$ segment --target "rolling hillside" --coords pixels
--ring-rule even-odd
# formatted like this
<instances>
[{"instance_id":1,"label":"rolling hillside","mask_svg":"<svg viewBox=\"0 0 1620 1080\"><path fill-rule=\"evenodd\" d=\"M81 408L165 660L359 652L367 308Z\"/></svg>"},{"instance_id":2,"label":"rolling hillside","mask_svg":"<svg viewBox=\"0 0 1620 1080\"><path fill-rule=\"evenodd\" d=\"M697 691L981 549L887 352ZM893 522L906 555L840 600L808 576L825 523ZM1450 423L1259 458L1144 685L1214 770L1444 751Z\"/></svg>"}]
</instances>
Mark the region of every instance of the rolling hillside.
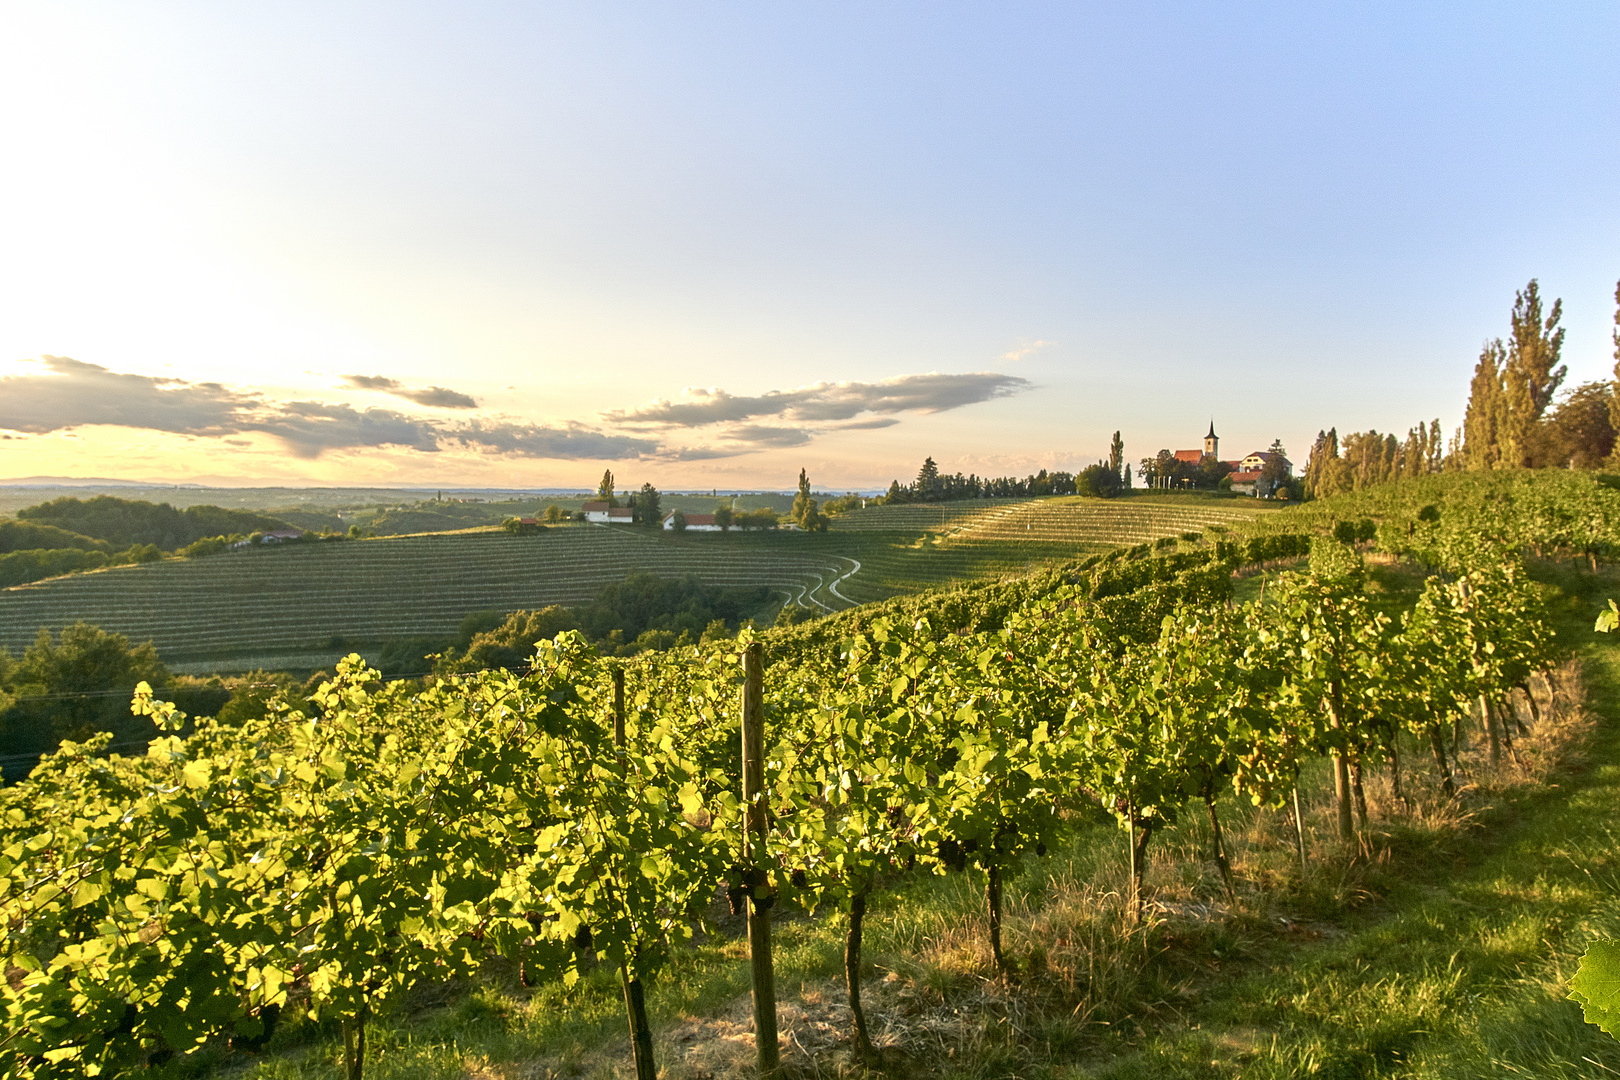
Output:
<instances>
[{"instance_id":1,"label":"rolling hillside","mask_svg":"<svg viewBox=\"0 0 1620 1080\"><path fill-rule=\"evenodd\" d=\"M698 539L655 537L619 529L580 527L524 538L486 531L285 547L132 567L41 582L0 592L0 646L16 652L34 639L38 629L84 619L140 640L152 639L167 660L226 654L271 655L317 651L335 636L361 642L453 632L464 614L485 609L515 610L590 599L600 587L642 567L670 576L692 572L715 585L768 585L811 606L826 591L830 606L843 606L829 587L850 565L821 553L729 546L722 552Z\"/></svg>"},{"instance_id":2,"label":"rolling hillside","mask_svg":"<svg viewBox=\"0 0 1620 1080\"><path fill-rule=\"evenodd\" d=\"M525 538L484 530L274 548L113 569L0 590L0 646L16 653L32 642L41 626L58 627L80 619L154 643L167 661L184 665L218 658L218 665L308 667L329 662L344 651L397 638L451 634L466 613L492 609L509 611L590 600L601 586L642 568L669 577L695 572L708 585L769 585L786 602L823 612L958 581L1017 574L1108 547L1249 520L1266 510L1245 500L1142 496L1112 501L1071 498L876 507L836 518L830 532L675 536L618 528L576 525Z\"/></svg>"}]
</instances>

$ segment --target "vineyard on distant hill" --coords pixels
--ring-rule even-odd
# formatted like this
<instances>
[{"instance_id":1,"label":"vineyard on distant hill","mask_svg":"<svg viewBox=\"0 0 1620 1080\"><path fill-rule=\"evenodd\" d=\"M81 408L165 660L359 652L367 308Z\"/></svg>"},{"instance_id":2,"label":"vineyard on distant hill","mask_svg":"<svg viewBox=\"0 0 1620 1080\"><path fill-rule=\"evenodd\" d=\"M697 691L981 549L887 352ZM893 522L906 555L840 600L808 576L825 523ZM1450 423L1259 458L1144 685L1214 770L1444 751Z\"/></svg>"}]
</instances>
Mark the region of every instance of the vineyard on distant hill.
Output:
<instances>
[{"instance_id":1,"label":"vineyard on distant hill","mask_svg":"<svg viewBox=\"0 0 1620 1080\"><path fill-rule=\"evenodd\" d=\"M766 585L811 603L849 565L816 552L719 547L607 528L570 528L526 538L489 531L243 551L199 560L169 561L120 571L63 578L0 592L0 645L15 651L31 642L39 629L84 619L140 640L152 639L166 658L238 654L257 656L308 652L334 638L356 641L451 633L469 611L512 610L581 602L638 568L670 576L694 573L709 585Z\"/></svg>"},{"instance_id":2,"label":"vineyard on distant hill","mask_svg":"<svg viewBox=\"0 0 1620 1080\"><path fill-rule=\"evenodd\" d=\"M1219 524L1240 525L1265 511L1250 500L1142 496L1117 500L1067 498L879 506L835 518L830 532L673 536L615 527L568 526L528 538L490 531L467 531L246 551L54 579L0 591L0 646L16 652L30 644L42 626L58 627L82 619L142 641L152 639L168 662L221 657L299 667L329 662L351 648L407 637L449 634L470 611L511 611L587 601L604 585L643 569L669 578L693 573L708 585L770 587L784 601L821 613L932 587L1020 574L1115 546L1139 543Z\"/></svg>"}]
</instances>

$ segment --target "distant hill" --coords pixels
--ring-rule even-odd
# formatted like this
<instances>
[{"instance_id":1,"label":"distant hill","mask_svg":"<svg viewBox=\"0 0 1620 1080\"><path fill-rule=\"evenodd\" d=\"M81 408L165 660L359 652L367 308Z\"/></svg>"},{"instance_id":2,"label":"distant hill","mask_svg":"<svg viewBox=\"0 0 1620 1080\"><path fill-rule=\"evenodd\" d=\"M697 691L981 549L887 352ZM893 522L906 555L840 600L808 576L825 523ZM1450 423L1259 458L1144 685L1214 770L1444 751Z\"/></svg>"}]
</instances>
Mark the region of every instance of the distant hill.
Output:
<instances>
[{"instance_id":1,"label":"distant hill","mask_svg":"<svg viewBox=\"0 0 1620 1080\"><path fill-rule=\"evenodd\" d=\"M54 526L25 521L0 521L0 554L26 550L67 549L74 548L112 553L114 547L110 543Z\"/></svg>"},{"instance_id":2,"label":"distant hill","mask_svg":"<svg viewBox=\"0 0 1620 1080\"><path fill-rule=\"evenodd\" d=\"M110 544L117 550L140 544L151 544L170 552L200 539L235 533L247 534L288 528L284 521L261 514L199 504L179 511L167 504L100 496L85 500L67 496L18 510L15 516L22 521L75 533Z\"/></svg>"}]
</instances>

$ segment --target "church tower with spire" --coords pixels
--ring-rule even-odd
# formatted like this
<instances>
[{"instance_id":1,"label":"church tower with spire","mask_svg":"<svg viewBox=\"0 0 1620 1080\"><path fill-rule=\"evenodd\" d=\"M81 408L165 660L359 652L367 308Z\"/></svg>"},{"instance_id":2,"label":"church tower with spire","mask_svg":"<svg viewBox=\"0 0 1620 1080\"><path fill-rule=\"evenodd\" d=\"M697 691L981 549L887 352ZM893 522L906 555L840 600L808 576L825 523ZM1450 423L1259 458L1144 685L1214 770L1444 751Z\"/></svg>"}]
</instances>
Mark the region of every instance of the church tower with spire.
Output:
<instances>
[{"instance_id":1,"label":"church tower with spire","mask_svg":"<svg viewBox=\"0 0 1620 1080\"><path fill-rule=\"evenodd\" d=\"M1213 420L1211 420L1208 433L1204 439L1204 456L1207 458L1214 458L1218 459L1218 445L1219 439L1215 432L1213 425Z\"/></svg>"}]
</instances>

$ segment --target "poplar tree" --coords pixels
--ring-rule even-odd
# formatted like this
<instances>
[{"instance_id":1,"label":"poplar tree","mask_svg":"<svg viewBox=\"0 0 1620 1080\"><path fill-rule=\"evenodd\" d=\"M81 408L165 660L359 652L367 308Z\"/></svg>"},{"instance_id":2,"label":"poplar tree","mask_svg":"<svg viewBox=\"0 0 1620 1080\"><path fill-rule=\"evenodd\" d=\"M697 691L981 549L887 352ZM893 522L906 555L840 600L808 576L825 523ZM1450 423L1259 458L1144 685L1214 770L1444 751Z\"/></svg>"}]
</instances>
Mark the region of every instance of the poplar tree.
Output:
<instances>
[{"instance_id":1,"label":"poplar tree","mask_svg":"<svg viewBox=\"0 0 1620 1080\"><path fill-rule=\"evenodd\" d=\"M605 470L599 485L597 494L599 499L607 501L610 507L617 507L619 504L614 494L615 477L611 470Z\"/></svg>"},{"instance_id":2,"label":"poplar tree","mask_svg":"<svg viewBox=\"0 0 1620 1080\"><path fill-rule=\"evenodd\" d=\"M1466 469L1478 471L1497 467L1502 457L1501 444L1505 398L1502 375L1504 351L1500 338L1486 342L1476 366L1464 419L1461 455Z\"/></svg>"},{"instance_id":3,"label":"poplar tree","mask_svg":"<svg viewBox=\"0 0 1620 1080\"><path fill-rule=\"evenodd\" d=\"M1615 378L1612 385L1609 405L1611 425L1620 436L1620 282L1617 282L1615 294L1616 305L1615 328L1612 332L1614 347L1615 365L1614 372ZM1616 463L1620 463L1620 439L1618 439L1612 455Z\"/></svg>"},{"instance_id":4,"label":"poplar tree","mask_svg":"<svg viewBox=\"0 0 1620 1080\"><path fill-rule=\"evenodd\" d=\"M801 468L797 493L791 511L792 520L806 530L814 532L826 530L825 520L819 512L819 504L811 495L811 489L806 470Z\"/></svg>"},{"instance_id":5,"label":"poplar tree","mask_svg":"<svg viewBox=\"0 0 1620 1080\"><path fill-rule=\"evenodd\" d=\"M1544 414L1567 373L1567 366L1558 364L1565 333L1558 325L1561 318L1561 300L1556 299L1544 320L1537 279L1531 279L1525 290L1517 293L1511 317L1511 337L1503 370L1503 382L1506 398L1507 438L1500 437L1503 465L1526 467L1531 465L1531 431Z\"/></svg>"},{"instance_id":6,"label":"poplar tree","mask_svg":"<svg viewBox=\"0 0 1620 1080\"><path fill-rule=\"evenodd\" d=\"M1120 431L1116 431L1112 439L1109 460L1109 465L1116 477L1121 476L1121 471L1124 460L1124 449Z\"/></svg>"}]
</instances>

